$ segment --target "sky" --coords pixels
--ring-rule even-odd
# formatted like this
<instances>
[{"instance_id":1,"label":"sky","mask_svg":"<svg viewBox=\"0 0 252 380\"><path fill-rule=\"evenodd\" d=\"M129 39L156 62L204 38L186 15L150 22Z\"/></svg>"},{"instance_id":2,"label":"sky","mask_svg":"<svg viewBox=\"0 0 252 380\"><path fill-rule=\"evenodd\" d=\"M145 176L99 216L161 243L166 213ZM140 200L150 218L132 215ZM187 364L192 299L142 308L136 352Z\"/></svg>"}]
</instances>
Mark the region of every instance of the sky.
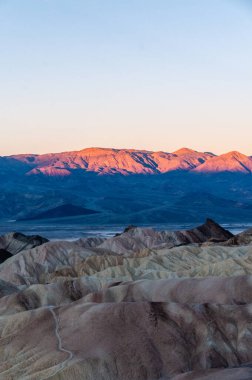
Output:
<instances>
[{"instance_id":1,"label":"sky","mask_svg":"<svg viewBox=\"0 0 252 380\"><path fill-rule=\"evenodd\" d=\"M16 153L41 153L83 149L89 147L133 148L171 152L184 146L203 151L211 151L218 154L233 150L252 155L252 0L46 0L0 0L0 155L8 155Z\"/></svg>"}]
</instances>

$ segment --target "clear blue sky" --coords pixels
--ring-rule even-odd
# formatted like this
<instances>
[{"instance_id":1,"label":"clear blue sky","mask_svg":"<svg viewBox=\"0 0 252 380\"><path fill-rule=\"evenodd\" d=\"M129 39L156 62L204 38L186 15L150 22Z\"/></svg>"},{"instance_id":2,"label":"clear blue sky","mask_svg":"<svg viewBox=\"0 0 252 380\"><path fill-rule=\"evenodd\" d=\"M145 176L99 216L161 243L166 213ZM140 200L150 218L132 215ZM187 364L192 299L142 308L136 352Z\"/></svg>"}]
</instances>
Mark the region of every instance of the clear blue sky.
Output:
<instances>
[{"instance_id":1,"label":"clear blue sky","mask_svg":"<svg viewBox=\"0 0 252 380\"><path fill-rule=\"evenodd\" d=\"M219 153L237 149L252 156L252 0L244 0L0 0L0 155L27 152L43 152L72 150L92 146L140 148L171 151L183 146Z\"/></svg>"}]
</instances>

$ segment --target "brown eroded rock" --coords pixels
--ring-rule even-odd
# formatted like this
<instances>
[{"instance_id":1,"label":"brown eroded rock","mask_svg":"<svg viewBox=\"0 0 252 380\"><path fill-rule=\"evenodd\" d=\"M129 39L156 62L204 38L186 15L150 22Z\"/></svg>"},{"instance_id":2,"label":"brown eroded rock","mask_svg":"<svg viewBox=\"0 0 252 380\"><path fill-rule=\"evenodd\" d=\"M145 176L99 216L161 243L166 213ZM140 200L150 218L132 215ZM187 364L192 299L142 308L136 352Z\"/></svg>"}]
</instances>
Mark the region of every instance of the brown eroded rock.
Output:
<instances>
[{"instance_id":1,"label":"brown eroded rock","mask_svg":"<svg viewBox=\"0 0 252 380\"><path fill-rule=\"evenodd\" d=\"M12 255L14 255L26 249L30 249L41 245L47 242L48 242L48 240L42 237L37 235L31 236L27 236L21 233L15 232L11 233L9 233L0 237L0 249L2 249L6 251Z\"/></svg>"},{"instance_id":2,"label":"brown eroded rock","mask_svg":"<svg viewBox=\"0 0 252 380\"><path fill-rule=\"evenodd\" d=\"M107 302L142 302L146 301L151 302L173 302L187 304L207 303L228 304L236 304L240 305L252 303L252 276L237 276L233 277L210 277L199 279L193 279L189 278L181 279L147 280L143 280L113 283L106 286L98 292L90 293L83 298L87 302L98 302L102 303Z\"/></svg>"},{"instance_id":3,"label":"brown eroded rock","mask_svg":"<svg viewBox=\"0 0 252 380\"><path fill-rule=\"evenodd\" d=\"M244 245L251 245L252 243L252 228L234 236L222 244L229 246Z\"/></svg>"},{"instance_id":4,"label":"brown eroded rock","mask_svg":"<svg viewBox=\"0 0 252 380\"><path fill-rule=\"evenodd\" d=\"M54 306L61 306L66 304L70 304L74 301L81 299L85 302L107 303L132 302L173 302L185 304L211 303L244 305L252 302L252 276L223 277L209 277L201 279L190 279L150 280L143 280L124 282L117 282L107 278L103 280L90 276L85 276L74 279L59 278L58 281L48 284L35 284L21 289L2 282L2 299L0 299L0 315L12 314L23 311L35 309L49 305Z\"/></svg>"},{"instance_id":5,"label":"brown eroded rock","mask_svg":"<svg viewBox=\"0 0 252 380\"><path fill-rule=\"evenodd\" d=\"M158 249L166 247L170 248L181 245L185 245L195 243L202 243L207 241L210 239L216 239L219 241L225 241L233 237L232 234L210 219L207 219L205 224L190 230L174 231L157 231L152 229L148 229L133 227L126 229L124 233L105 241L99 247L118 254L126 254L139 252L145 249Z\"/></svg>"},{"instance_id":6,"label":"brown eroded rock","mask_svg":"<svg viewBox=\"0 0 252 380\"><path fill-rule=\"evenodd\" d=\"M145 256L139 255L129 257L113 253L109 255L105 251L98 248L83 248L72 242L50 242L41 246L21 252L4 262L0 267L0 279L19 285L55 282L57 278L64 277L73 278L83 276L91 276L101 280L107 279L121 281L144 279L158 279L188 277L224 276L252 274L252 250L250 246L225 247L220 245L203 247L194 245L165 248L149 252Z\"/></svg>"},{"instance_id":7,"label":"brown eroded rock","mask_svg":"<svg viewBox=\"0 0 252 380\"><path fill-rule=\"evenodd\" d=\"M196 244L218 236L221 239L227 239L233 235L209 219L205 224L192 230L172 232L166 231L156 231L151 229L131 228L121 235L110 239L95 238L81 239L75 242L58 241L48 242L28 250L28 244L20 245L18 240L13 239L13 234L5 235L2 239L2 243L10 242L4 246L8 246L13 252L20 250L19 254L8 259L0 268L0 278L18 285L51 282L54 277L73 277L85 275L96 275L111 278L118 277L119 280L133 280L141 278L165 278L187 276L195 276L187 272L198 266L216 261L227 259L227 249L218 247L211 252L211 260L209 254L211 247L202 248L188 244ZM208 275L220 275L216 271ZM238 257L245 255L237 251ZM172 247L179 245L178 250ZM164 274L156 273L164 270Z\"/></svg>"}]
</instances>

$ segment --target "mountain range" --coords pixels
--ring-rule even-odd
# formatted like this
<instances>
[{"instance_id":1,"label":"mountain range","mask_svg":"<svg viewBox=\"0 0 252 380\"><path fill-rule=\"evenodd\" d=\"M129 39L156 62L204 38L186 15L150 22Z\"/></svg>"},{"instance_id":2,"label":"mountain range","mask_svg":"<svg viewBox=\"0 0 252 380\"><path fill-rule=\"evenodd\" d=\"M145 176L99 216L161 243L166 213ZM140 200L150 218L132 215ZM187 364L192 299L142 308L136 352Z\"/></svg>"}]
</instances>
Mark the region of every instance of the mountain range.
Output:
<instances>
[{"instance_id":1,"label":"mountain range","mask_svg":"<svg viewBox=\"0 0 252 380\"><path fill-rule=\"evenodd\" d=\"M1 158L0 165L6 169L10 166L16 166L23 170L28 175L35 175L39 174L51 176L64 176L71 175L75 170L80 170L102 174L120 174L124 175L135 174L156 174L165 173L178 170L202 172L206 173L221 172L233 172L252 173L252 158L241 153L234 151L224 154L218 156L208 152L198 152L192 149L184 148L178 150L172 153L162 152L154 152L141 150L123 149L88 148L79 151L45 154L40 155L32 154L15 155Z\"/></svg>"},{"instance_id":2,"label":"mountain range","mask_svg":"<svg viewBox=\"0 0 252 380\"><path fill-rule=\"evenodd\" d=\"M199 152L187 148L183 148L171 153L128 149L89 148L78 151L44 154L25 154L0 157L0 220L4 221L12 219L32 221L39 220L65 223L98 224L138 224L203 222L207 216L222 222L252 222L252 157L233 151L219 156L209 152Z\"/></svg>"}]
</instances>

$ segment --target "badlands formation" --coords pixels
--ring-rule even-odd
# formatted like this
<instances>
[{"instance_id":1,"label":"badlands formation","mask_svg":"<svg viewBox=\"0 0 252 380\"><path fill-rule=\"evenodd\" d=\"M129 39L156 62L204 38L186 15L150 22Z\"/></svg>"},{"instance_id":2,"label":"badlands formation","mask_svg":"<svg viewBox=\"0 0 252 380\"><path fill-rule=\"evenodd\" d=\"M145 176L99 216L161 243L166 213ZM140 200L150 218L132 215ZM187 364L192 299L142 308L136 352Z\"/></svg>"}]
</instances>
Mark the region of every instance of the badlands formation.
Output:
<instances>
[{"instance_id":1,"label":"badlands formation","mask_svg":"<svg viewBox=\"0 0 252 380\"><path fill-rule=\"evenodd\" d=\"M29 237L16 233L7 234L0 239L1 260L0 271L0 379L53 380L168 380L218 379L239 380L252 379L252 229L235 237L210 219L203 225L190 231L162 232L130 226L123 233L109 239L97 238L81 239L73 242L59 241L47 241L37 236Z\"/></svg>"}]
</instances>

